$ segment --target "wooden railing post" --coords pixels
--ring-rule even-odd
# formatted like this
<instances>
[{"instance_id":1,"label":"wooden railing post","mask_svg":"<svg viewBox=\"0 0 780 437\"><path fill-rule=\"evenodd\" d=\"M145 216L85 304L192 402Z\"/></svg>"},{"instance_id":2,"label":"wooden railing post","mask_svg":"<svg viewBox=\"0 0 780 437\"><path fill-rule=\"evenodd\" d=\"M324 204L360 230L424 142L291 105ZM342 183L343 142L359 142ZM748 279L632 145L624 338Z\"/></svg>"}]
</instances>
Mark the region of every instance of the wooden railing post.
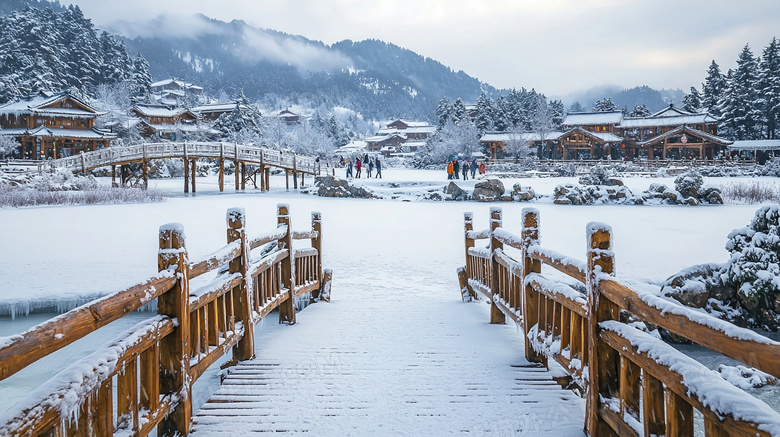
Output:
<instances>
[{"instance_id":1,"label":"wooden railing post","mask_svg":"<svg viewBox=\"0 0 780 437\"><path fill-rule=\"evenodd\" d=\"M186 435L189 430L192 413L192 399L189 379L190 361L189 281L189 267L183 228L180 224L169 224L160 227L159 240L158 267L160 272L175 267L178 277L176 286L158 298L158 313L176 319L177 325L173 332L160 341L159 371L160 394L165 395L171 394L179 400L176 406L159 425L157 433L161 436Z\"/></svg>"},{"instance_id":2,"label":"wooden railing post","mask_svg":"<svg viewBox=\"0 0 780 437\"><path fill-rule=\"evenodd\" d=\"M234 170L235 188L236 192L240 190L240 184L241 172L239 160L239 155L238 144L234 142Z\"/></svg>"},{"instance_id":3,"label":"wooden railing post","mask_svg":"<svg viewBox=\"0 0 780 437\"><path fill-rule=\"evenodd\" d=\"M229 263L229 273L240 273L243 277L243 281L232 291L235 311L238 321L242 322L244 331L243 337L239 341L233 351L234 360L239 361L254 358L254 327L252 313L253 306L251 300L252 294L249 288L250 279L248 276L249 250L246 233L246 216L244 208L232 208L227 211L227 242L231 243L238 240L241 246L240 255Z\"/></svg>"},{"instance_id":4,"label":"wooden railing post","mask_svg":"<svg viewBox=\"0 0 780 437\"><path fill-rule=\"evenodd\" d=\"M148 155L148 151L146 142L143 145L143 155L142 168L144 184L144 189L148 189L149 174Z\"/></svg>"},{"instance_id":5,"label":"wooden railing post","mask_svg":"<svg viewBox=\"0 0 780 437\"><path fill-rule=\"evenodd\" d=\"M186 140L183 144L183 153L184 175L184 193L189 193L189 161Z\"/></svg>"},{"instance_id":6,"label":"wooden railing post","mask_svg":"<svg viewBox=\"0 0 780 437\"><path fill-rule=\"evenodd\" d=\"M589 374L586 416L586 430L592 436L617 436L615 432L601 417L599 413L600 404L599 397L618 398L618 384L620 376L620 354L601 341L599 323L610 320L619 320L619 307L600 293L598 274L614 274L614 256L612 249L611 227L598 223L589 223L587 227L588 242L587 259L588 323L588 334Z\"/></svg>"},{"instance_id":7,"label":"wooden railing post","mask_svg":"<svg viewBox=\"0 0 780 437\"><path fill-rule=\"evenodd\" d=\"M536 352L528 336L533 326L539 324L539 309L540 303L539 294L533 290L531 285L525 283L526 277L531 273L541 273L541 261L532 258L529 254L529 247L539 244L539 211L533 208L524 208L522 211L523 226L521 235L522 239L522 255L523 263L521 287L522 287L521 310L523 318L523 329L525 337L525 356L528 361L533 362L543 362L543 357Z\"/></svg>"},{"instance_id":8,"label":"wooden railing post","mask_svg":"<svg viewBox=\"0 0 780 437\"><path fill-rule=\"evenodd\" d=\"M317 234L311 240L312 249L313 248L317 250L317 269L316 276L319 282L319 286L320 288L312 293L314 298L318 298L324 284L323 277L322 247L322 222L321 213L316 211L311 213L312 219L312 231Z\"/></svg>"},{"instance_id":9,"label":"wooden railing post","mask_svg":"<svg viewBox=\"0 0 780 437\"><path fill-rule=\"evenodd\" d=\"M503 249L503 243L498 240L493 234L495 230L502 226L502 212L501 208L493 207L490 211L491 215L490 222L491 240L490 238L491 268L491 296L492 296L490 324L501 324L505 323L506 316L498 307L495 302L496 296L499 292L500 283L499 270L500 265L497 260L497 256L495 252L498 249Z\"/></svg>"},{"instance_id":10,"label":"wooden railing post","mask_svg":"<svg viewBox=\"0 0 780 437\"><path fill-rule=\"evenodd\" d=\"M287 230L286 234L279 242L281 247L288 249L288 255L285 259L281 261L282 286L288 290L288 297L279 305L279 322L293 324L296 322L296 317L294 305L295 291L295 265L291 222L289 214L289 206L285 204L278 204L277 209L278 225L287 225Z\"/></svg>"},{"instance_id":11,"label":"wooden railing post","mask_svg":"<svg viewBox=\"0 0 780 437\"><path fill-rule=\"evenodd\" d=\"M465 250L465 258L466 262L465 269L465 283L464 285L472 299L478 298L475 292L469 284L469 281L472 277L472 271L473 267L469 257L469 249L475 247L475 240L469 237L469 232L473 231L473 212L465 212L464 217Z\"/></svg>"}]
</instances>

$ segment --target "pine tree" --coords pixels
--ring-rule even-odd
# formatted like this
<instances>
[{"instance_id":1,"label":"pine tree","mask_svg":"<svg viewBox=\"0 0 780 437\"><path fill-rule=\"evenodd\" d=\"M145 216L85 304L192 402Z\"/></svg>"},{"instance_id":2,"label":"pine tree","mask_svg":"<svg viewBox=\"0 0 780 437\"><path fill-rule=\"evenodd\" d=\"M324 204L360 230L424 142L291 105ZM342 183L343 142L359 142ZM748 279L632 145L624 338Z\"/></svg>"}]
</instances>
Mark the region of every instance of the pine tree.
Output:
<instances>
[{"instance_id":1,"label":"pine tree","mask_svg":"<svg viewBox=\"0 0 780 437\"><path fill-rule=\"evenodd\" d=\"M773 38L770 44L764 49L759 68L759 72L757 88L762 99L760 106L765 124L765 138L770 139L777 139L780 135L780 92L780 47L776 38Z\"/></svg>"},{"instance_id":2,"label":"pine tree","mask_svg":"<svg viewBox=\"0 0 780 437\"><path fill-rule=\"evenodd\" d=\"M568 110L568 113L576 113L585 112L585 110L582 106L578 101L574 101L570 106Z\"/></svg>"},{"instance_id":3,"label":"pine tree","mask_svg":"<svg viewBox=\"0 0 780 437\"><path fill-rule=\"evenodd\" d=\"M702 108L704 108L711 114L715 116L720 116L720 102L722 101L727 85L726 79L722 73L721 73L719 65L713 60L708 70L708 74L703 85L702 102Z\"/></svg>"},{"instance_id":4,"label":"pine tree","mask_svg":"<svg viewBox=\"0 0 780 437\"><path fill-rule=\"evenodd\" d=\"M440 100L438 105L435 111L436 116L438 120L438 129L441 129L451 117L452 109L448 98L446 96Z\"/></svg>"},{"instance_id":5,"label":"pine tree","mask_svg":"<svg viewBox=\"0 0 780 437\"><path fill-rule=\"evenodd\" d=\"M646 117L651 115L651 112L647 107L645 103L640 104L642 105L635 105L634 109L629 113L629 117Z\"/></svg>"},{"instance_id":6,"label":"pine tree","mask_svg":"<svg viewBox=\"0 0 780 437\"><path fill-rule=\"evenodd\" d=\"M133 71L134 95L138 97L145 96L151 92L151 76L149 72L149 64L143 56L139 52L133 59Z\"/></svg>"},{"instance_id":7,"label":"pine tree","mask_svg":"<svg viewBox=\"0 0 780 437\"><path fill-rule=\"evenodd\" d=\"M480 134L483 134L487 131L493 129L494 123L494 104L491 98L482 93L476 101L476 106L477 116L475 122L477 129Z\"/></svg>"},{"instance_id":8,"label":"pine tree","mask_svg":"<svg viewBox=\"0 0 780 437\"><path fill-rule=\"evenodd\" d=\"M455 124L459 124L463 120L469 121L469 117L464 103L459 96L453 104L451 118Z\"/></svg>"},{"instance_id":9,"label":"pine tree","mask_svg":"<svg viewBox=\"0 0 780 437\"><path fill-rule=\"evenodd\" d=\"M757 84L758 64L747 44L740 54L737 61L737 67L729 81L722 107L722 124L723 132L735 140L752 140L761 138L762 125L760 105L760 99L757 90Z\"/></svg>"},{"instance_id":10,"label":"pine tree","mask_svg":"<svg viewBox=\"0 0 780 437\"><path fill-rule=\"evenodd\" d=\"M690 93L686 94L682 101L682 110L693 113L700 113L702 106L702 96L695 87L690 87Z\"/></svg>"},{"instance_id":11,"label":"pine tree","mask_svg":"<svg viewBox=\"0 0 780 437\"><path fill-rule=\"evenodd\" d=\"M498 131L505 131L510 128L511 124L508 118L507 113L507 104L506 100L503 96L499 96L496 100L493 110L493 128Z\"/></svg>"},{"instance_id":12,"label":"pine tree","mask_svg":"<svg viewBox=\"0 0 780 437\"><path fill-rule=\"evenodd\" d=\"M618 111L618 106L614 103L610 97L608 97L603 99L597 100L593 108L593 112L613 112Z\"/></svg>"},{"instance_id":13,"label":"pine tree","mask_svg":"<svg viewBox=\"0 0 780 437\"><path fill-rule=\"evenodd\" d=\"M552 125L552 129L560 129L563 123L564 119L564 113L565 111L563 102L560 100L552 100L549 104L549 108Z\"/></svg>"}]
</instances>

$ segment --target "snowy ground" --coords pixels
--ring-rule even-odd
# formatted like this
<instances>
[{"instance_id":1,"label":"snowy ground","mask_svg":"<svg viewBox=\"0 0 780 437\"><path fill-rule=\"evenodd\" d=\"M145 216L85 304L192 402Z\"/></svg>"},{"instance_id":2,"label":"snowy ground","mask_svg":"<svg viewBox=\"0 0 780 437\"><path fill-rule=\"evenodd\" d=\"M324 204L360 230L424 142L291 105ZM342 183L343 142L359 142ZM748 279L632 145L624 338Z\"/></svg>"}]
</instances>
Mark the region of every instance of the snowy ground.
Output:
<instances>
[{"instance_id":1,"label":"snowy ground","mask_svg":"<svg viewBox=\"0 0 780 437\"><path fill-rule=\"evenodd\" d=\"M29 308L51 305L65 309L91 298L121 289L156 272L157 233L160 225L170 222L183 223L191 259L198 259L225 244L225 213L228 208L238 206L246 208L250 235L275 227L275 204L290 203L294 229L308 229L311 210L323 212L324 264L334 270L334 299L365 299L367 312L375 310L375 294L395 294L411 298L425 289L425 296L442 305L460 300L454 268L464 264L463 234L463 211L474 211L476 228L486 228L490 206L503 207L505 228L519 231L521 209L530 206L540 209L542 245L581 259L585 252L585 225L591 221L602 221L613 226L617 272L658 283L686 266L707 262L724 262L728 256L724 247L729 230L747 225L759 205L686 206L556 206L548 199L527 203L404 202L388 200L328 199L284 190L284 179L274 175L270 194L248 189L246 193L218 192L215 178L198 178L198 195L183 195L181 180L152 181L152 187L170 191L175 197L158 204L0 209L0 315L0 336L22 331L37 322L24 317L12 322L7 314L25 314ZM359 180L384 195L410 201L423 191L442 188L447 182L444 172L384 169L384 179ZM8 407L8 402L52 373L51 367L20 374L0 384L0 391L14 395L0 398L0 411ZM532 186L538 194L551 195L554 187L575 178L503 179L505 187L517 182ZM636 194L655 182L673 185L673 179L634 178L623 180ZM377 323L390 338L404 319L389 319L366 317L362 323ZM58 362L68 362L99 342L88 340L82 350L67 354ZM720 180L705 178L705 183L717 184L737 182L734 178ZM720 359L707 355L708 365L715 365ZM474 182L457 181L465 188ZM406 268L391 260L402 260ZM306 322L305 312L299 319Z\"/></svg>"}]
</instances>

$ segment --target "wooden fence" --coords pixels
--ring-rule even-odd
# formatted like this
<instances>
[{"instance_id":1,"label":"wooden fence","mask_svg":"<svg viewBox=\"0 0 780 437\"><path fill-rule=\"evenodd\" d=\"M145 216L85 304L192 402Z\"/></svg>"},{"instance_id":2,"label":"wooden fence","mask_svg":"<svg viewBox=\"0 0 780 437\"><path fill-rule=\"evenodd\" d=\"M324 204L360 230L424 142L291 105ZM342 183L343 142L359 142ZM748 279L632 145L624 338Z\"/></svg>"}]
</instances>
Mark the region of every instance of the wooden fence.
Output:
<instances>
[{"instance_id":1,"label":"wooden fence","mask_svg":"<svg viewBox=\"0 0 780 437\"><path fill-rule=\"evenodd\" d=\"M661 435L683 437L694 435L694 409L701 412L705 436L757 436L780 435L780 414L758 399L730 384L719 375L655 337L635 327L646 322L776 377L780 377L780 343L657 296L658 289L615 277L611 228L594 222L587 226L586 262L581 262L540 246L538 211L529 207L523 210L523 228L519 237L502 229L502 209L492 208L489 229L474 232L472 213L465 213L466 266L458 271L464 298L483 296L491 302L491 323L504 323L507 316L522 326L526 338L525 355L528 360L547 364L550 359L559 363L587 394L586 431L593 436L618 436ZM485 249L475 247L475 241L489 239L489 246Z\"/></svg>"},{"instance_id":2,"label":"wooden fence","mask_svg":"<svg viewBox=\"0 0 780 437\"><path fill-rule=\"evenodd\" d=\"M160 227L158 261L159 273L135 286L77 308L13 337L0 348L0 381L35 362L156 299L158 314L121 335L111 343L66 369L0 416L0 435L35 436L112 435L116 432L144 437L156 428L161 436L188 435L192 410L192 384L218 359L231 350L233 362L252 358L254 354L253 326L275 309L279 310L279 322L296 323L294 299L305 294L330 296L330 270L323 272L321 256L321 215L312 212L312 229L305 232L292 232L288 206L278 205L277 228L253 239L247 237L245 229L246 218L243 208L234 208L227 211L227 245L199 262L189 262L182 225L171 224ZM310 240L311 246L294 250L293 240ZM191 284L206 284L192 290Z\"/></svg>"}]
</instances>

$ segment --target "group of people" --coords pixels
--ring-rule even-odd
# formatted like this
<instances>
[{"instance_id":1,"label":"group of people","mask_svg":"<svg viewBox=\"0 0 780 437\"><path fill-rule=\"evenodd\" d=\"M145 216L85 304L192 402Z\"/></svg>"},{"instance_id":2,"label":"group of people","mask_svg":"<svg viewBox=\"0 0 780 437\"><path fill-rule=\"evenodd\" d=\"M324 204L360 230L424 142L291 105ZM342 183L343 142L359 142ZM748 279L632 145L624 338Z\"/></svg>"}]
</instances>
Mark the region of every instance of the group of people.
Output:
<instances>
[{"instance_id":1,"label":"group of people","mask_svg":"<svg viewBox=\"0 0 780 437\"><path fill-rule=\"evenodd\" d=\"M486 164L483 162L477 163L476 159L471 158L462 160L462 164L457 158L447 163L447 168L448 180L459 179L459 175L462 174L464 180L468 180L469 171L472 179L476 179L476 173L478 170L481 176L486 172Z\"/></svg>"},{"instance_id":2,"label":"group of people","mask_svg":"<svg viewBox=\"0 0 780 437\"><path fill-rule=\"evenodd\" d=\"M341 163L346 166L346 177L349 178L355 177L359 179L364 168L366 168L367 178L372 178L372 173L376 170L375 178L382 178L381 170L382 170L381 162L379 158L380 157L372 158L366 153L363 158L357 157L354 164L354 177L353 175L353 164L351 159L346 159L346 161Z\"/></svg>"}]
</instances>

